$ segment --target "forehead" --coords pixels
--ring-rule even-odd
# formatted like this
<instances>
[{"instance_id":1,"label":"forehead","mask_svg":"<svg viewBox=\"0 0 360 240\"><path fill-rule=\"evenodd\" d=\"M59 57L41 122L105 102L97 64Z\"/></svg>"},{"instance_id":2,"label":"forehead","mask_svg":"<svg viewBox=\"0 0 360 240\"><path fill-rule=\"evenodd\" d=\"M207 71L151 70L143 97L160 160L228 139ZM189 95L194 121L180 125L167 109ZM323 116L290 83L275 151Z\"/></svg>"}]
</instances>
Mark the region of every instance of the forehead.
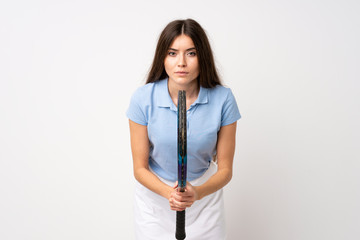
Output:
<instances>
[{"instance_id":1,"label":"forehead","mask_svg":"<svg viewBox=\"0 0 360 240\"><path fill-rule=\"evenodd\" d=\"M181 35L177 37L176 37L171 44L170 47L171 48L182 50L183 49L193 48L195 47L193 42L191 38L189 36L185 35Z\"/></svg>"}]
</instances>

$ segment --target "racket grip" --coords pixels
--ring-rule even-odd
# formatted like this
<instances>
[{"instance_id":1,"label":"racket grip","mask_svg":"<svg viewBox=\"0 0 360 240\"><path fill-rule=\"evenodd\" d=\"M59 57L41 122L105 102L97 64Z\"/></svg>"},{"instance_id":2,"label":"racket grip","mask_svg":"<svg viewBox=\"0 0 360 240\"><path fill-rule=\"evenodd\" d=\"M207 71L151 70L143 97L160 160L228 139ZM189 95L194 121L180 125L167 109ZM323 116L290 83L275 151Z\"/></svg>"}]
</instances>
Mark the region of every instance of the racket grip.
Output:
<instances>
[{"instance_id":1,"label":"racket grip","mask_svg":"<svg viewBox=\"0 0 360 240\"><path fill-rule=\"evenodd\" d=\"M185 227L185 210L181 211L177 211L176 222L176 231L175 236L177 240L184 240L186 238Z\"/></svg>"}]
</instances>

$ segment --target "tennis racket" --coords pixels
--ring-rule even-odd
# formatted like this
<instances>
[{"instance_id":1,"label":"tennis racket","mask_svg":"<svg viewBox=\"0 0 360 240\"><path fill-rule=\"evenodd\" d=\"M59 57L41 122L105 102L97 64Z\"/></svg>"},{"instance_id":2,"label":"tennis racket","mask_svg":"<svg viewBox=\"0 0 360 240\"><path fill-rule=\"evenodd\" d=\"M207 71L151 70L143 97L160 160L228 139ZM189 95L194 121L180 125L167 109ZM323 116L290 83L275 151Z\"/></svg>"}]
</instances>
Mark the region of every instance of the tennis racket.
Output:
<instances>
[{"instance_id":1,"label":"tennis racket","mask_svg":"<svg viewBox=\"0 0 360 240\"><path fill-rule=\"evenodd\" d=\"M184 192L186 185L187 161L187 134L186 105L186 91L182 90L178 92L178 187L179 191ZM175 236L177 240L182 240L186 238L185 227L185 210L183 211L177 211L176 216L176 231Z\"/></svg>"}]
</instances>

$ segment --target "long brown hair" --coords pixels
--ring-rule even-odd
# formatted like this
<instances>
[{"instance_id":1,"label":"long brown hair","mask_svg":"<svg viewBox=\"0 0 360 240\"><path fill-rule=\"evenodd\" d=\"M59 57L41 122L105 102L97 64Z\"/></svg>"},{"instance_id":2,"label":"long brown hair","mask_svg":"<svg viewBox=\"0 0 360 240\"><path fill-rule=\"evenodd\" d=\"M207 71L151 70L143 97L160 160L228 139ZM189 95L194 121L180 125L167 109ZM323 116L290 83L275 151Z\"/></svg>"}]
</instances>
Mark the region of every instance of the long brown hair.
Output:
<instances>
[{"instance_id":1,"label":"long brown hair","mask_svg":"<svg viewBox=\"0 0 360 240\"><path fill-rule=\"evenodd\" d=\"M167 55L169 47L176 37L183 34L189 36L194 43L198 57L199 67L199 72L198 81L199 85L206 88L212 88L218 85L222 85L216 69L213 54L208 39L205 32L198 22L192 19L188 19L184 20L176 20L171 22L165 27L160 36L157 45L152 65L148 75L146 83L155 82L168 77L164 65L164 60Z\"/></svg>"}]
</instances>

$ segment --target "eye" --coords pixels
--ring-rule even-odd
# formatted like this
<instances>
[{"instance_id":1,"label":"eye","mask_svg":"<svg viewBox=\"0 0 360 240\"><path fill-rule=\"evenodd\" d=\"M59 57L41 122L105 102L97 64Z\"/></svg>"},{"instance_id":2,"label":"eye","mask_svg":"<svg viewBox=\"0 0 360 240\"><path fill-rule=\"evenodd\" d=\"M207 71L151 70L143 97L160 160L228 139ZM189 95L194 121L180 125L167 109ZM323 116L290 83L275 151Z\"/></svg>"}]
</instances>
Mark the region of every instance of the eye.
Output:
<instances>
[{"instance_id":1,"label":"eye","mask_svg":"<svg viewBox=\"0 0 360 240\"><path fill-rule=\"evenodd\" d=\"M169 54L167 55L171 56L175 56L177 54L175 52L171 51L167 53Z\"/></svg>"},{"instance_id":2,"label":"eye","mask_svg":"<svg viewBox=\"0 0 360 240\"><path fill-rule=\"evenodd\" d=\"M192 56L196 56L196 52L194 50L193 52L189 52L188 55Z\"/></svg>"}]
</instances>

